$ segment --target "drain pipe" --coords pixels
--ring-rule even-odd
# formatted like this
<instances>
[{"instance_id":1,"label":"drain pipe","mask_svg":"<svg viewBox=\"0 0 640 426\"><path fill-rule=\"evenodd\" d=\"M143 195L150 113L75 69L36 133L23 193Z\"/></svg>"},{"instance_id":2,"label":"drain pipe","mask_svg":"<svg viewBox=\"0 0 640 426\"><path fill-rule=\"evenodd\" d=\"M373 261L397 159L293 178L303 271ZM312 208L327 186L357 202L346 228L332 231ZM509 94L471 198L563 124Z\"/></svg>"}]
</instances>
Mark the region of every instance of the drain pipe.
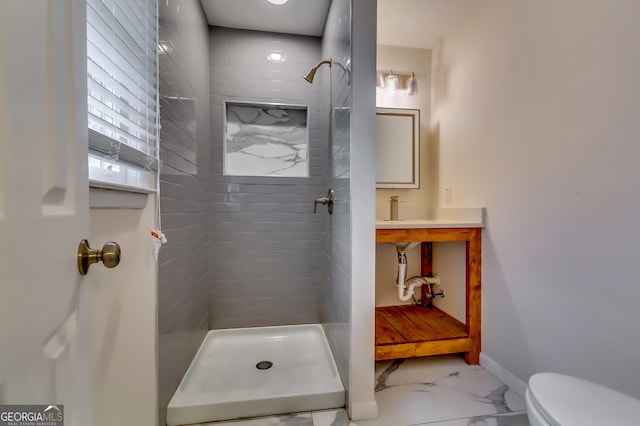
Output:
<instances>
[{"instance_id":1,"label":"drain pipe","mask_svg":"<svg viewBox=\"0 0 640 426\"><path fill-rule=\"evenodd\" d=\"M415 288L425 284L436 285L440 285L440 281L439 276L430 277L416 276L406 279L406 275L407 261L405 252L398 249L397 253L398 255L398 273L396 283L398 290L398 296L401 301L410 301L413 297Z\"/></svg>"}]
</instances>

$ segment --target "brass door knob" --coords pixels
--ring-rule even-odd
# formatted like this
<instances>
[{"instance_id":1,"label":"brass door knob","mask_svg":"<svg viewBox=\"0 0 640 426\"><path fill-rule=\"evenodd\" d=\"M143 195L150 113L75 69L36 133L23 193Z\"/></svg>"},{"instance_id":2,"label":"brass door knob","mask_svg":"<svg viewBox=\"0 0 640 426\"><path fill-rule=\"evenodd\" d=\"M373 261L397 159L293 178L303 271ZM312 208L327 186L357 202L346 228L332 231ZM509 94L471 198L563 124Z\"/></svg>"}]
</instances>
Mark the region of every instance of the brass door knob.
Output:
<instances>
[{"instance_id":1,"label":"brass door knob","mask_svg":"<svg viewBox=\"0 0 640 426\"><path fill-rule=\"evenodd\" d=\"M77 258L78 268L81 275L86 275L91 264L102 261L105 267L110 268L117 267L120 261L121 253L120 246L116 243L111 241L104 244L102 250L90 248L88 240L85 239L80 242L78 247Z\"/></svg>"}]
</instances>

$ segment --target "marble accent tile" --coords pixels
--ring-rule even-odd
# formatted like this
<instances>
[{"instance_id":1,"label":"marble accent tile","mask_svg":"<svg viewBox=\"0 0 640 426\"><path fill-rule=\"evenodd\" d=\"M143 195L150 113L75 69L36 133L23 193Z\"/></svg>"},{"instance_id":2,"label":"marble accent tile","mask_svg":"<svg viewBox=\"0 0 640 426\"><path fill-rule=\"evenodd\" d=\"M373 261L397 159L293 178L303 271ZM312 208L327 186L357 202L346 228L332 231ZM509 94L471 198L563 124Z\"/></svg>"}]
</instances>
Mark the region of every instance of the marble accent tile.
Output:
<instances>
[{"instance_id":1,"label":"marble accent tile","mask_svg":"<svg viewBox=\"0 0 640 426\"><path fill-rule=\"evenodd\" d=\"M381 362L376 365L376 398L380 415L378 419L368 421L358 422L359 426L417 425L459 419L467 419L465 424L485 424L477 422L492 418L497 414L508 414L525 411L526 406L524 400L496 378L480 366L469 366L458 356L435 357ZM516 418L507 420L520 421Z\"/></svg>"},{"instance_id":2,"label":"marble accent tile","mask_svg":"<svg viewBox=\"0 0 640 426\"><path fill-rule=\"evenodd\" d=\"M314 425L310 411L306 413L297 413L280 416L273 416L229 421L205 423L198 425L201 426L314 426Z\"/></svg>"},{"instance_id":3,"label":"marble accent tile","mask_svg":"<svg viewBox=\"0 0 640 426\"><path fill-rule=\"evenodd\" d=\"M246 103L236 103L226 102L227 131L225 155L225 174L244 176L308 176L308 151L307 108L271 104L267 105Z\"/></svg>"}]
</instances>

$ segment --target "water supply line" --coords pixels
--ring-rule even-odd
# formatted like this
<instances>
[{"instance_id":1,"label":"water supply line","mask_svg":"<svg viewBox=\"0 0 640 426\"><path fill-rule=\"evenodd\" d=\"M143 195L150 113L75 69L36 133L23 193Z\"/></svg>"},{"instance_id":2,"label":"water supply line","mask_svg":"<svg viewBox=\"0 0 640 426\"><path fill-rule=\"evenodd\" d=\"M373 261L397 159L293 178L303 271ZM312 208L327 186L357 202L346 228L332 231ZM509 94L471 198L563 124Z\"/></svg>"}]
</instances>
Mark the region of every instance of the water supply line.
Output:
<instances>
[{"instance_id":1,"label":"water supply line","mask_svg":"<svg viewBox=\"0 0 640 426\"><path fill-rule=\"evenodd\" d=\"M432 277L416 276L406 279L407 260L405 250L414 246L413 243L402 247L396 245L398 258L398 273L396 283L398 290L398 296L401 301L407 301L414 299L415 303L414 292L415 288L427 284L429 288L429 292L432 296L439 296L444 297L444 292L433 293L431 287L433 285L440 285L440 279L437 274Z\"/></svg>"}]
</instances>

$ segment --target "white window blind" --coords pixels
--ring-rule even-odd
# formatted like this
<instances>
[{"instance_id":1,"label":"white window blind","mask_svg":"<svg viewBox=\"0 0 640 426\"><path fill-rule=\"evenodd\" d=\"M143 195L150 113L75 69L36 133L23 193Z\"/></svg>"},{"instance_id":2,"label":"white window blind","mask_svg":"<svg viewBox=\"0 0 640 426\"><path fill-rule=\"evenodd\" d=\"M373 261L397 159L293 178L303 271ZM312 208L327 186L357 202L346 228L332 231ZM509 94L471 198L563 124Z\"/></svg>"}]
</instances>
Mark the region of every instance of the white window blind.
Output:
<instances>
[{"instance_id":1,"label":"white window blind","mask_svg":"<svg viewBox=\"0 0 640 426\"><path fill-rule=\"evenodd\" d=\"M157 189L158 157L158 119L157 0L87 0L87 43L89 158L89 179L92 186L119 188L137 191L153 191Z\"/></svg>"}]
</instances>

